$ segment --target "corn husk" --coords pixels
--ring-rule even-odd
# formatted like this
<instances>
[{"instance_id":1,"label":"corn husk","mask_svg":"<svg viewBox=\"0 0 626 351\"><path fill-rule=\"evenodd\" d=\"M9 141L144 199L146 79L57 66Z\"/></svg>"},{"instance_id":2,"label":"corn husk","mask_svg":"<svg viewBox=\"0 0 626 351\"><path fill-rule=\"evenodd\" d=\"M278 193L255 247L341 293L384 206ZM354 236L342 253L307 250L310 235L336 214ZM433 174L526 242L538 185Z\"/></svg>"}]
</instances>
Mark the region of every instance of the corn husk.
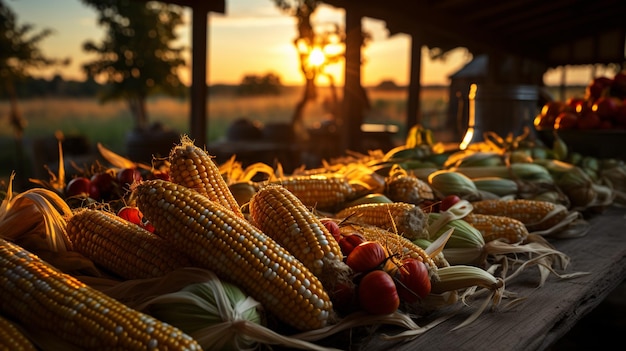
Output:
<instances>
[{"instance_id":1,"label":"corn husk","mask_svg":"<svg viewBox=\"0 0 626 351\"><path fill-rule=\"evenodd\" d=\"M428 177L428 183L440 199L448 195L457 195L462 198L470 200L480 198L480 194L473 181L468 177L461 173L447 170L440 170L430 174Z\"/></svg>"},{"instance_id":2,"label":"corn husk","mask_svg":"<svg viewBox=\"0 0 626 351\"><path fill-rule=\"evenodd\" d=\"M472 179L477 189L481 191L485 191L496 195L499 197L516 195L519 190L517 182L513 180L506 178L493 176L491 177L483 177Z\"/></svg>"},{"instance_id":3,"label":"corn husk","mask_svg":"<svg viewBox=\"0 0 626 351\"><path fill-rule=\"evenodd\" d=\"M434 241L447 232L452 229L453 231L446 243L442 253L446 259L451 265L460 264L479 264L484 262L485 258L484 248L485 242L481 233L464 220L462 218L472 211L472 205L464 199L449 209L438 213L433 212L428 214L428 226L427 230L429 234L428 240Z\"/></svg>"},{"instance_id":4,"label":"corn husk","mask_svg":"<svg viewBox=\"0 0 626 351\"><path fill-rule=\"evenodd\" d=\"M409 315L398 311L388 315L372 315L359 311L346 316L337 323L323 328L286 336L265 326L264 311L256 302L232 287L225 289L233 290L234 301L221 292L225 284L210 271L204 269L188 267L176 271L159 278L121 281L89 277L78 277L83 281L132 307L142 311L153 311L159 303L168 308L167 316L157 313L163 318L176 317L170 321L175 325L180 324L183 328L198 329L190 333L206 350L223 349L243 350L250 349L259 349L259 345L278 345L287 349L297 349L327 351L334 351L338 349L315 344L314 342L355 327L366 327L375 328L381 325L394 325L405 329L395 335L383 334L382 338L392 340L409 340L427 331L451 316L442 317L422 326L418 325ZM202 297L197 297L194 291L185 291L186 286L201 284L200 289ZM233 348L228 348L236 338L240 342ZM184 307L185 313L181 314L173 309ZM188 313L194 315L192 324L188 320ZM217 305L212 304L213 299Z\"/></svg>"}]
</instances>

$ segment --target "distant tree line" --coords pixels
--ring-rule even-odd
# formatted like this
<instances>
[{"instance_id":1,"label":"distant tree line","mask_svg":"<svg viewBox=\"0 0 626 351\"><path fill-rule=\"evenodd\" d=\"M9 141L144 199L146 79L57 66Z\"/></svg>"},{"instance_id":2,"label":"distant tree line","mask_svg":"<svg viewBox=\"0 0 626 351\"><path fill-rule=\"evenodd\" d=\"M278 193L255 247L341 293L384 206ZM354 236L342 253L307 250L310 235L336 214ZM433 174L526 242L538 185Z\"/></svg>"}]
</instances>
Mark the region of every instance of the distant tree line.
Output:
<instances>
[{"instance_id":1,"label":"distant tree line","mask_svg":"<svg viewBox=\"0 0 626 351\"><path fill-rule=\"evenodd\" d=\"M15 89L20 98L25 99L41 97L95 97L104 86L92 79L88 79L84 81L66 80L59 75L55 75L52 79L39 78L35 77L28 77L20 81L15 84ZM7 99L7 97L0 94L0 99Z\"/></svg>"},{"instance_id":2,"label":"distant tree line","mask_svg":"<svg viewBox=\"0 0 626 351\"><path fill-rule=\"evenodd\" d=\"M280 77L273 73L269 73L263 76L253 75L246 75L238 87L237 94L246 96L253 95L277 95L281 94L281 88L282 86Z\"/></svg>"},{"instance_id":3,"label":"distant tree line","mask_svg":"<svg viewBox=\"0 0 626 351\"><path fill-rule=\"evenodd\" d=\"M43 97L60 97L93 98L98 96L103 90L107 88L107 84L101 84L90 78L83 81L71 80L66 80L60 75L56 75L50 79L38 77L28 77L15 83L15 90L21 99L27 99ZM245 96L268 95L279 95L285 92L286 87L282 85L280 77L272 73L264 75L247 74L239 84L232 85L222 84L211 86L209 93L212 95L232 95ZM0 93L0 100L7 100L8 96Z\"/></svg>"}]
</instances>

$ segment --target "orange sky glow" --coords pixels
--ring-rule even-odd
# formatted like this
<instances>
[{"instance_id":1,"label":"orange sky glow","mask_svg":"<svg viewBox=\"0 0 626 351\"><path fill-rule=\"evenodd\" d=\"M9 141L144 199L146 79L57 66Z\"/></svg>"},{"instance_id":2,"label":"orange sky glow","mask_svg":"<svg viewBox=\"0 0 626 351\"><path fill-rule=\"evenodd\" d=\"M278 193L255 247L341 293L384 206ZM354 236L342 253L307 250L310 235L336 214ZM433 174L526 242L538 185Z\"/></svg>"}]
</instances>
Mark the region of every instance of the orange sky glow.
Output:
<instances>
[{"instance_id":1,"label":"orange sky glow","mask_svg":"<svg viewBox=\"0 0 626 351\"><path fill-rule=\"evenodd\" d=\"M277 74L285 85L300 85L304 80L299 68L298 55L293 41L296 37L295 20L277 9L272 0L226 0L226 14L210 14L208 18L209 29L208 38L209 57L207 83L212 84L239 84L245 75L263 75L267 73ZM87 40L99 40L104 34L103 28L97 26L95 11L85 6L78 0L59 0L42 2L33 0L17 0L6 3L17 15L19 24L32 23L36 29L51 28L55 33L43 41L41 47L45 55L61 58L69 57L72 61L71 66L33 73L38 76L49 77L58 73L67 79L83 80L85 76L80 69L81 65L93 58L86 55L82 50L82 44ZM406 85L409 79L411 38L407 35L401 34L389 36L383 21L363 18L363 29L372 34L373 39L363 50L362 82L366 86L376 85L385 80L390 80L399 85ZM463 48L454 49L444 60L431 61L424 47L422 57L422 85L440 84L445 85L449 83L449 77L471 60L471 55ZM332 23L343 25L343 10L324 5L317 9L314 20L317 24ZM589 66L567 70L566 83L585 84L591 79ZM326 72L332 75L338 85L343 83L343 61L326 67ZM187 24L179 30L181 44L188 46L191 36L189 27L190 11L185 10ZM547 85L560 84L562 72L558 69L549 71L544 78ZM183 82L190 83L190 72L186 69L180 72ZM321 77L318 84L325 85L325 80ZM190 64L189 52L186 58Z\"/></svg>"}]
</instances>

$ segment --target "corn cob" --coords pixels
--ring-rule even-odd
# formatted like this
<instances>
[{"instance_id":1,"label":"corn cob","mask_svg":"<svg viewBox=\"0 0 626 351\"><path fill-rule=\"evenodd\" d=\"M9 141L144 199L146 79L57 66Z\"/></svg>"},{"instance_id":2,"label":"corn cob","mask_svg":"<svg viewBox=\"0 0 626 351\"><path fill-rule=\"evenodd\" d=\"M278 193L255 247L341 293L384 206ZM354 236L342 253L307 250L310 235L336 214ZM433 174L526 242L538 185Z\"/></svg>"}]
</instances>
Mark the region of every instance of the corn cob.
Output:
<instances>
[{"instance_id":1,"label":"corn cob","mask_svg":"<svg viewBox=\"0 0 626 351\"><path fill-rule=\"evenodd\" d=\"M394 202L402 202L416 204L420 204L425 201L434 200L435 197L432 189L428 183L412 175L406 175L402 176L399 176L388 179L385 186L385 195Z\"/></svg>"},{"instance_id":2,"label":"corn cob","mask_svg":"<svg viewBox=\"0 0 626 351\"><path fill-rule=\"evenodd\" d=\"M85 209L76 212L68 221L67 230L75 250L89 258L97 264L125 279L137 279L159 277L176 269L191 265L190 261L178 251L172 249L166 240L112 213L101 210Z\"/></svg>"},{"instance_id":3,"label":"corn cob","mask_svg":"<svg viewBox=\"0 0 626 351\"><path fill-rule=\"evenodd\" d=\"M426 216L419 206L413 204L398 202L392 203L371 203L354 206L346 208L338 212L335 217L342 219L347 218L351 221L358 223L370 224L399 234L412 240L428 236L426 229Z\"/></svg>"},{"instance_id":4,"label":"corn cob","mask_svg":"<svg viewBox=\"0 0 626 351\"><path fill-rule=\"evenodd\" d=\"M335 286L338 281L348 282L352 271L343 261L343 257L340 246L330 232L321 222L295 195L285 188L279 185L269 185L260 189L252 198L249 203L250 217L253 224L285 248L298 259L317 276L328 291L333 291Z\"/></svg>"},{"instance_id":5,"label":"corn cob","mask_svg":"<svg viewBox=\"0 0 626 351\"><path fill-rule=\"evenodd\" d=\"M438 268L450 266L450 264L447 259L446 259L444 254L443 251L442 251L431 257L433 261ZM425 250L433 243L429 240L424 238L419 238L421 239L416 239L410 242Z\"/></svg>"},{"instance_id":6,"label":"corn cob","mask_svg":"<svg viewBox=\"0 0 626 351\"><path fill-rule=\"evenodd\" d=\"M35 346L22 332L18 327L18 326L11 321L1 316L0 317L0 350L13 351L35 351L37 350Z\"/></svg>"},{"instance_id":7,"label":"corn cob","mask_svg":"<svg viewBox=\"0 0 626 351\"><path fill-rule=\"evenodd\" d=\"M349 181L345 176L337 174L314 174L316 175L293 176L283 177L270 183L282 185L300 199L305 206L314 208L323 211L335 211L346 202L352 199L355 195L355 191Z\"/></svg>"},{"instance_id":8,"label":"corn cob","mask_svg":"<svg viewBox=\"0 0 626 351\"><path fill-rule=\"evenodd\" d=\"M275 315L284 322L300 330L310 330L324 327L332 317L332 303L318 278L297 259L285 249L246 220L236 215L232 211L181 185L161 180L144 181L136 187L135 194L139 208L144 215L154 226L157 232L171 242L173 246L184 252L202 268L214 271L220 278L237 285L262 304L267 311Z\"/></svg>"},{"instance_id":9,"label":"corn cob","mask_svg":"<svg viewBox=\"0 0 626 351\"><path fill-rule=\"evenodd\" d=\"M471 213L462 219L470 224L482 234L485 242L496 240L502 240L511 244L524 242L529 234L527 229L522 222L513 218L504 216L478 214L474 213Z\"/></svg>"},{"instance_id":10,"label":"corn cob","mask_svg":"<svg viewBox=\"0 0 626 351\"><path fill-rule=\"evenodd\" d=\"M88 286L71 276L63 273L46 263L37 256L10 242L0 239L0 312L4 315L13 318L26 328L48 331L65 341L85 350L105 349L132 350L152 350L159 349L182 350L201 350L199 344L189 336L178 329L131 308L101 292Z\"/></svg>"},{"instance_id":11,"label":"corn cob","mask_svg":"<svg viewBox=\"0 0 626 351\"><path fill-rule=\"evenodd\" d=\"M510 217L520 221L526 226L529 231L537 231L549 229L563 221L568 215L568 210L564 205L556 204L552 202L535 200L521 199L516 199L512 200L485 200L472 202L473 210L473 214L486 214Z\"/></svg>"},{"instance_id":12,"label":"corn cob","mask_svg":"<svg viewBox=\"0 0 626 351\"><path fill-rule=\"evenodd\" d=\"M342 234L347 235L355 232L362 235L366 240L373 241L377 241L387 248L390 253L400 255L399 259L406 257L416 258L425 263L426 263L433 273L437 270L437 265L433 259L422 248L406 238L397 234L381 228L372 225L351 223L348 222L341 225L340 230Z\"/></svg>"},{"instance_id":13,"label":"corn cob","mask_svg":"<svg viewBox=\"0 0 626 351\"><path fill-rule=\"evenodd\" d=\"M169 156L170 166L170 178L172 182L180 184L197 191L211 200L221 204L231 210L240 217L245 218L238 203L221 174L218 167L215 163L210 155L204 150L194 145L192 141L187 137L183 136L180 144L175 146L171 151Z\"/></svg>"}]
</instances>

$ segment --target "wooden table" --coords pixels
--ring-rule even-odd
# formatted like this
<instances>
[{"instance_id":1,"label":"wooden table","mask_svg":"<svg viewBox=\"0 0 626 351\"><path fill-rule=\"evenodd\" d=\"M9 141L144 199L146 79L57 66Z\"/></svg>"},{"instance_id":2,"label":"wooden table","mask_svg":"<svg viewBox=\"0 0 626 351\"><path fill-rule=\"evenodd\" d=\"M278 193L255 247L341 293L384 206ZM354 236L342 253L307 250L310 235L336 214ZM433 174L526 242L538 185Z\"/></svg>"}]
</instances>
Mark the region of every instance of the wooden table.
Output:
<instances>
[{"instance_id":1,"label":"wooden table","mask_svg":"<svg viewBox=\"0 0 626 351\"><path fill-rule=\"evenodd\" d=\"M509 350L545 350L566 334L578 321L596 307L621 283L626 279L626 208L610 207L602 214L588 218L592 228L584 238L562 239L553 242L556 248L571 257L571 263L563 273L570 273L583 271L592 273L568 280L559 279L555 275L550 276L543 287L537 288L538 276L537 268L533 267L507 285L507 289L527 298L519 304L509 309L485 313L470 325L454 331L450 331L466 319L473 310L466 309L467 313L458 314L442 323L411 341L395 342L386 341L374 335L349 346L350 349L369 350ZM452 311L452 306L439 310L427 319L434 319ZM385 327L385 332L389 334L403 330ZM508 301L503 300L503 306Z\"/></svg>"}]
</instances>

